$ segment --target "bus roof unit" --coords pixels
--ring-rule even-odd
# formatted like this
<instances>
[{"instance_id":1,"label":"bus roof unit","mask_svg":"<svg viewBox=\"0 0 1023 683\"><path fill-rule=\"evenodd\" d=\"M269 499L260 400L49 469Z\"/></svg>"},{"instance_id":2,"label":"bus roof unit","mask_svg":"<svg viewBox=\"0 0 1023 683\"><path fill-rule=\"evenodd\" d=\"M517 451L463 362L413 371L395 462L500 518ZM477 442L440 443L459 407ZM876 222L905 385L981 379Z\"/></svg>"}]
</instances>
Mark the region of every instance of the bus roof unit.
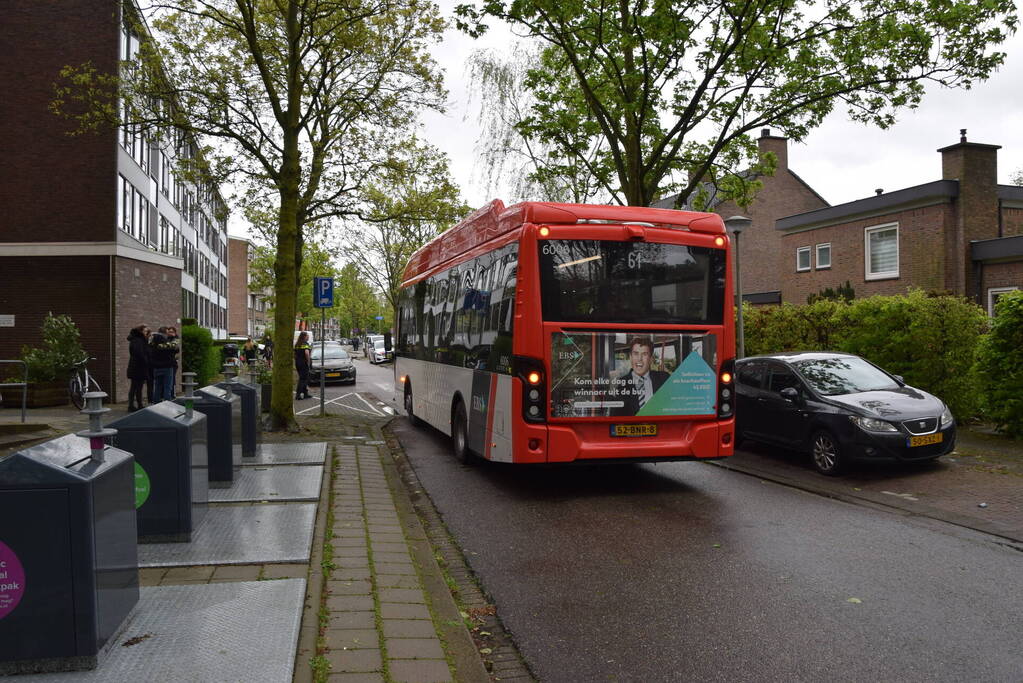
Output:
<instances>
[{"instance_id":1,"label":"bus roof unit","mask_svg":"<svg viewBox=\"0 0 1023 683\"><path fill-rule=\"evenodd\" d=\"M475 211L456 225L421 248L412 255L403 275L404 282L477 246L526 224L581 224L604 223L614 224L637 223L709 234L725 234L724 222L718 214L691 212L667 209L629 206L567 204L544 202L523 202L506 208L502 200L496 199Z\"/></svg>"}]
</instances>

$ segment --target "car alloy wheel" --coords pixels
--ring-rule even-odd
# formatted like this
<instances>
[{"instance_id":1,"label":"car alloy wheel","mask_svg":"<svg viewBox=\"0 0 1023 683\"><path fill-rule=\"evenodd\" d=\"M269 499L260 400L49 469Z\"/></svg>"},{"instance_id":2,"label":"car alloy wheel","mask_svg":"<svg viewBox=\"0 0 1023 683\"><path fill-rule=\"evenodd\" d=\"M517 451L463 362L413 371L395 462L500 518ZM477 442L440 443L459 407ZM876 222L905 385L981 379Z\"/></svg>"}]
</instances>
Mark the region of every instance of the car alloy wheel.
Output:
<instances>
[{"instance_id":1,"label":"car alloy wheel","mask_svg":"<svg viewBox=\"0 0 1023 683\"><path fill-rule=\"evenodd\" d=\"M825 431L817 431L813 437L812 448L813 464L820 473L830 476L838 475L844 467L844 463L838 443L830 433Z\"/></svg>"}]
</instances>

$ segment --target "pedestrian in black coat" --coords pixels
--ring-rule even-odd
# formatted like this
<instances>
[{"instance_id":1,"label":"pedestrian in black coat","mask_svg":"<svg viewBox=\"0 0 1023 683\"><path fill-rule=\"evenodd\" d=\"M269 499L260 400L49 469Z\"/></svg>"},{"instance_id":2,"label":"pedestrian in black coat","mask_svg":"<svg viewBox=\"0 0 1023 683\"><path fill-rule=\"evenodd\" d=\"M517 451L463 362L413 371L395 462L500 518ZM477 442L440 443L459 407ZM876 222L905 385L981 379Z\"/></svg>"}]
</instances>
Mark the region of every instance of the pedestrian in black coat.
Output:
<instances>
[{"instance_id":1,"label":"pedestrian in black coat","mask_svg":"<svg viewBox=\"0 0 1023 683\"><path fill-rule=\"evenodd\" d=\"M148 343L147 338L149 330L145 325L139 325L131 330L127 339L129 343L129 359L127 371L127 376L130 381L129 398L129 411L134 411L142 408L142 389L150 376Z\"/></svg>"},{"instance_id":2,"label":"pedestrian in black coat","mask_svg":"<svg viewBox=\"0 0 1023 683\"><path fill-rule=\"evenodd\" d=\"M145 383L146 389L147 405L152 405L154 397L154 370L152 354L152 333L150 328L146 327L144 332L146 341L147 365L147 369L148 375Z\"/></svg>"},{"instance_id":3,"label":"pedestrian in black coat","mask_svg":"<svg viewBox=\"0 0 1023 683\"><path fill-rule=\"evenodd\" d=\"M309 336L308 332L302 331L299 336L294 348L295 366L299 376L295 399L307 399L311 397L308 391L308 381L309 369L311 365L311 346L309 343Z\"/></svg>"}]
</instances>

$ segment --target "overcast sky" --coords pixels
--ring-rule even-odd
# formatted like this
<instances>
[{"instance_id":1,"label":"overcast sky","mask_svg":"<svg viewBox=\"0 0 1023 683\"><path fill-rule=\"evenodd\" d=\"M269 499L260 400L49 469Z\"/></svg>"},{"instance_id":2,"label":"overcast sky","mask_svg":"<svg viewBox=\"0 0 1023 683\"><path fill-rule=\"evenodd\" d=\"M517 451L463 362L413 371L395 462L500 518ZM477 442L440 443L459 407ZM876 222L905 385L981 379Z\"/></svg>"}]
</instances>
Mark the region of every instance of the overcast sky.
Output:
<instances>
[{"instance_id":1,"label":"overcast sky","mask_svg":"<svg viewBox=\"0 0 1023 683\"><path fill-rule=\"evenodd\" d=\"M836 111L803 142L790 144L788 165L832 205L872 196L876 187L888 192L940 179L941 165L936 149L958 142L960 128L967 128L968 141L1002 146L998 153L999 183L1009 183L1010 174L1023 168L1023 31L1010 38L1002 49L1008 53L1005 65L992 78L968 91L931 88L918 110L901 112L898 124L885 131L848 121L845 111ZM492 199L478 179L474 150L479 134L475 112L470 108L467 87L466 59L477 48L500 49L512 43L512 33L499 27L491 30L483 40L475 41L451 28L445 35L443 43L435 50L435 57L446 72L446 84L451 96L447 115L432 114L424 117L425 137L450 155L453 175L468 203L475 208ZM441 10L450 15L455 2L440 0Z\"/></svg>"}]
</instances>

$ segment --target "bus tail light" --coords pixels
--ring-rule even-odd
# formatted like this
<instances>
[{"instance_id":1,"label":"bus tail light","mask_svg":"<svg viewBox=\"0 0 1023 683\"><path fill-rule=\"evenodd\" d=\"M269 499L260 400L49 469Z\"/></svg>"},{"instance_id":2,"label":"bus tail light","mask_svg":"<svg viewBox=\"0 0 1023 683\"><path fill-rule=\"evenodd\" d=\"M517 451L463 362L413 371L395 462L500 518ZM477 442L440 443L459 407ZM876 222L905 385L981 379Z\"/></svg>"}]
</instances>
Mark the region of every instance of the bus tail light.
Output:
<instances>
[{"instance_id":1,"label":"bus tail light","mask_svg":"<svg viewBox=\"0 0 1023 683\"><path fill-rule=\"evenodd\" d=\"M718 391L718 418L729 418L733 416L735 401L734 378L734 359L729 359L723 363L719 374Z\"/></svg>"},{"instance_id":2,"label":"bus tail light","mask_svg":"<svg viewBox=\"0 0 1023 683\"><path fill-rule=\"evenodd\" d=\"M523 417L527 422L536 423L546 423L546 400L545 369L541 360L516 355L513 360L515 373L523 382Z\"/></svg>"}]
</instances>

